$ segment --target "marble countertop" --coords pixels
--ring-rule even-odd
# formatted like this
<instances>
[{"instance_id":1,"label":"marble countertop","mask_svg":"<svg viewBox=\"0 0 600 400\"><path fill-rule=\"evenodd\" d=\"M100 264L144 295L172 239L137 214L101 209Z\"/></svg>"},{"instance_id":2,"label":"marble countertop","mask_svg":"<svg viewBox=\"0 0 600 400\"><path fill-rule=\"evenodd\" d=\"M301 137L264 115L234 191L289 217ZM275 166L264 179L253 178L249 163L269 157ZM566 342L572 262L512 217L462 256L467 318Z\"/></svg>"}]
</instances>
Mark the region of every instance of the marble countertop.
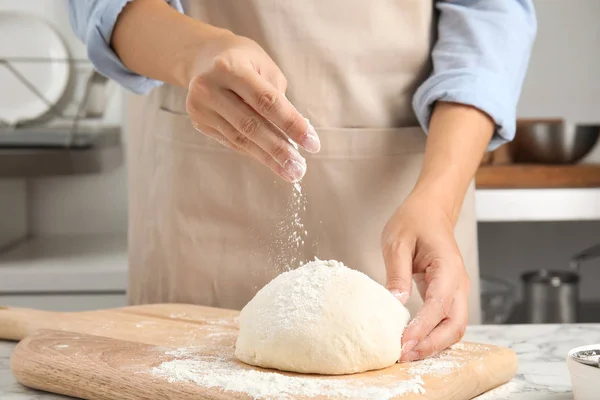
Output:
<instances>
[{"instance_id":1,"label":"marble countertop","mask_svg":"<svg viewBox=\"0 0 600 400\"><path fill-rule=\"evenodd\" d=\"M564 325L500 325L472 326L468 328L464 340L510 347L517 353L519 360L519 368L516 375L512 381L479 397L478 400L568 400L572 398L570 377L565 360L566 355L571 348L587 344L600 343L600 324L568 324ZM52 400L67 399L67 397L32 391L18 384L12 376L9 366L9 357L15 343L0 341L0 400Z\"/></svg>"}]
</instances>

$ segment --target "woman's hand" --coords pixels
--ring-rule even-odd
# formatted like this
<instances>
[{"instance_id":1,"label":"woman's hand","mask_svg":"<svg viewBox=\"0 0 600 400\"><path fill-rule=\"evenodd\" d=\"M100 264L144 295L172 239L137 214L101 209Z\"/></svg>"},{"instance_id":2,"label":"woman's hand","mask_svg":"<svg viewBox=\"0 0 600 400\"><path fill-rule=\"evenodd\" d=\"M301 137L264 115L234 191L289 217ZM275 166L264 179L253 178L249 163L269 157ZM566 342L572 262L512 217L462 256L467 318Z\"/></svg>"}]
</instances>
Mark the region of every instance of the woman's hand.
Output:
<instances>
[{"instance_id":1,"label":"woman's hand","mask_svg":"<svg viewBox=\"0 0 600 400\"><path fill-rule=\"evenodd\" d=\"M319 152L321 143L315 131L284 96L286 89L286 79L275 63L257 43L228 31L193 19L176 11L163 0L130 1L119 15L111 39L111 44L118 56L129 69L141 75L189 89L186 106L195 128L225 145L254 157L288 181L300 180L306 171L306 162L290 142L290 138L309 152Z\"/></svg>"},{"instance_id":2,"label":"woman's hand","mask_svg":"<svg viewBox=\"0 0 600 400\"><path fill-rule=\"evenodd\" d=\"M229 33L224 33L213 38L198 55L192 68L186 107L194 126L197 130L231 148L252 156L288 181L296 181L302 178L306 170L306 162L293 145L289 142L288 137L310 152L318 152L320 148L320 141L314 129L284 96L287 84L286 79L278 67L260 46L252 40Z\"/></svg>"},{"instance_id":3,"label":"woman's hand","mask_svg":"<svg viewBox=\"0 0 600 400\"><path fill-rule=\"evenodd\" d=\"M452 218L436 203L435 198L424 194L413 193L395 213L385 227L382 238L382 249L385 261L387 274L387 287L401 302L406 303L411 292L413 278L425 303L406 329L402 337L403 352L400 361L410 361L427 357L443 350L461 339L467 325L468 310L469 279L454 237Z\"/></svg>"}]
</instances>

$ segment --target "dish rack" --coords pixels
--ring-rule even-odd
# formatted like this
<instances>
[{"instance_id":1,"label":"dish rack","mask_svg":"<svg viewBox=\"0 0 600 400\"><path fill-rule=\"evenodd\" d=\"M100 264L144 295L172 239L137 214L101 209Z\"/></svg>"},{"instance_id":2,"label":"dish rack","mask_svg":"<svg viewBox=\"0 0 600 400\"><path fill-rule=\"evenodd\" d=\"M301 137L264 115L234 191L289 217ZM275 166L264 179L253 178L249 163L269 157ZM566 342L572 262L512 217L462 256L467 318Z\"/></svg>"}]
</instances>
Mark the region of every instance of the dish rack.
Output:
<instances>
[{"instance_id":1,"label":"dish rack","mask_svg":"<svg viewBox=\"0 0 600 400\"><path fill-rule=\"evenodd\" d=\"M102 120L114 85L107 78L98 73L88 59L26 57L0 58L0 67L4 67L11 73L13 78L17 80L47 106L47 112L37 118L20 120L15 123L9 123L0 117L0 178L32 177L96 173L115 168L122 163L121 127L107 124ZM51 63L61 62L69 63L73 72L66 90L61 99L55 103L50 102L38 88L19 70L18 65L25 63Z\"/></svg>"},{"instance_id":2,"label":"dish rack","mask_svg":"<svg viewBox=\"0 0 600 400\"><path fill-rule=\"evenodd\" d=\"M90 135L99 125L98 121L103 117L112 87L108 79L96 71L87 59L28 57L15 57L11 58L0 58L0 65L10 72L13 78L17 80L49 108L45 114L37 118L29 120L21 120L14 123L9 123L0 116L0 147L79 147L87 145L90 141ZM24 75L19 70L18 65L22 64L43 63L61 63L69 63L75 74L71 77L69 85L60 101L53 103L45 97L41 90Z\"/></svg>"}]
</instances>

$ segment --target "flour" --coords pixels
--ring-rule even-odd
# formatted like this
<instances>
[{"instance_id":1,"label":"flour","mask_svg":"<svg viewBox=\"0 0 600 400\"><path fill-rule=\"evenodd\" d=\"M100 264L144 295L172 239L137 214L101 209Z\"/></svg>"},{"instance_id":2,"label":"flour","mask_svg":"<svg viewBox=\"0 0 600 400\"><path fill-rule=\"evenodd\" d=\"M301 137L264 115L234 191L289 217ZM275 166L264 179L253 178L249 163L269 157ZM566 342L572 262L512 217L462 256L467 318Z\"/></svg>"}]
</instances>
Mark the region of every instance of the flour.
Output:
<instances>
[{"instance_id":1,"label":"flour","mask_svg":"<svg viewBox=\"0 0 600 400\"><path fill-rule=\"evenodd\" d=\"M295 399L301 397L313 397L386 400L407 393L424 394L423 381L420 376L404 381L395 381L393 376L388 378L384 377L356 380L290 375L274 372L268 372L251 369L227 357L211 356L192 356L165 362L152 369L152 374L165 378L171 383L181 382L192 383L205 388L213 388L224 391L242 393L255 399Z\"/></svg>"},{"instance_id":2,"label":"flour","mask_svg":"<svg viewBox=\"0 0 600 400\"><path fill-rule=\"evenodd\" d=\"M178 319L178 318L181 319L188 318L188 317L187 313L171 313L169 316L169 318Z\"/></svg>"},{"instance_id":3,"label":"flour","mask_svg":"<svg viewBox=\"0 0 600 400\"><path fill-rule=\"evenodd\" d=\"M413 376L429 375L442 376L455 372L465 365L476 359L482 359L481 355L473 355L475 351L490 351L489 347L481 344L458 342L446 350L436 355L427 358L423 360L413 362L408 371Z\"/></svg>"},{"instance_id":4,"label":"flour","mask_svg":"<svg viewBox=\"0 0 600 400\"><path fill-rule=\"evenodd\" d=\"M507 383L489 391L477 397L476 396L476 400L507 400L511 398L513 394L521 390L521 384L511 381Z\"/></svg>"},{"instance_id":5,"label":"flour","mask_svg":"<svg viewBox=\"0 0 600 400\"><path fill-rule=\"evenodd\" d=\"M291 242L296 254L292 255L291 265L295 264L298 260L300 246L304 245L304 239L308 233L304 229L304 225L301 218L300 213L306 211L306 204L302 189L301 182L296 182L293 184L294 190L293 197L291 203L291 207L293 214L292 231L288 238Z\"/></svg>"},{"instance_id":6,"label":"flour","mask_svg":"<svg viewBox=\"0 0 600 400\"><path fill-rule=\"evenodd\" d=\"M433 358L429 358L421 361L416 361L413 366L411 366L408 372L413 376L428 375L446 375L451 373L460 368L464 364L455 360L444 360Z\"/></svg>"},{"instance_id":7,"label":"flour","mask_svg":"<svg viewBox=\"0 0 600 400\"><path fill-rule=\"evenodd\" d=\"M465 357L461 357L450 349L434 356L429 357L423 360L413 362L408 371L410 375L436 375L438 376L447 375L454 372L462 367L469 360Z\"/></svg>"},{"instance_id":8,"label":"flour","mask_svg":"<svg viewBox=\"0 0 600 400\"><path fill-rule=\"evenodd\" d=\"M464 342L458 342L451 346L450 349L455 350L465 350L466 348L466 344L465 346Z\"/></svg>"},{"instance_id":9,"label":"flour","mask_svg":"<svg viewBox=\"0 0 600 400\"><path fill-rule=\"evenodd\" d=\"M303 190L302 179L292 184L290 197L287 202L285 211L278 217L279 219L266 237L261 237L260 242L270 256L264 268L274 276L302 265L307 260L303 257L305 253L304 249L309 232L305 229L303 221L303 214L306 212L307 200ZM288 142L298 151L300 146L292 139L288 137ZM263 255L261 252L252 253L250 257L257 257L262 260ZM254 275L262 276L265 271L251 271ZM281 180L274 180L275 184L284 184L288 187L289 183L282 183ZM308 125L311 126L310 121L305 118Z\"/></svg>"},{"instance_id":10,"label":"flour","mask_svg":"<svg viewBox=\"0 0 600 400\"><path fill-rule=\"evenodd\" d=\"M297 331L301 325L312 324L321 313L324 293L323 288L328 285L333 276L332 274L324 278L315 272L319 268L327 268L344 264L333 261L321 261L317 259L306 264L302 268L292 271L283 272L277 279L285 279L288 274L296 274L294 281L289 290L277 292L270 290L270 299L276 312L272 312L265 308L260 310L257 318L258 326L261 331L261 336L265 338L281 335L286 331ZM268 321L274 319L279 322L274 328ZM291 310L285 307L286 304L295 307ZM338 275L341 271L335 270ZM269 290L268 287L261 290Z\"/></svg>"},{"instance_id":11,"label":"flour","mask_svg":"<svg viewBox=\"0 0 600 400\"><path fill-rule=\"evenodd\" d=\"M408 369L409 379L399 380L395 374L381 374L353 379L346 377L330 377L319 375L312 376L282 373L274 370L257 370L235 360L232 346L223 344L181 348L168 351L164 354L172 358L163 362L151 370L150 374L166 379L170 383L185 383L192 384L208 389L240 393L255 399L266 400L278 399L285 400L316 397L323 398L352 399L360 400L365 399L386 400L405 394L425 394L427 388L423 378L429 376L444 377L476 359L483 357L472 353L476 350L489 350L488 346L477 344L459 342L447 350L433 357L415 363ZM477 400L505 400L520 389L519 383L510 382L477 397Z\"/></svg>"},{"instance_id":12,"label":"flour","mask_svg":"<svg viewBox=\"0 0 600 400\"><path fill-rule=\"evenodd\" d=\"M271 267L274 268L276 273L290 270L302 264L302 248L305 244L305 240L308 234L302 221L302 215L306 210L306 199L304 195L301 180L292 184L292 193L288 202L285 214L277 224L272 234L270 235L267 246L271 255L269 262Z\"/></svg>"}]
</instances>

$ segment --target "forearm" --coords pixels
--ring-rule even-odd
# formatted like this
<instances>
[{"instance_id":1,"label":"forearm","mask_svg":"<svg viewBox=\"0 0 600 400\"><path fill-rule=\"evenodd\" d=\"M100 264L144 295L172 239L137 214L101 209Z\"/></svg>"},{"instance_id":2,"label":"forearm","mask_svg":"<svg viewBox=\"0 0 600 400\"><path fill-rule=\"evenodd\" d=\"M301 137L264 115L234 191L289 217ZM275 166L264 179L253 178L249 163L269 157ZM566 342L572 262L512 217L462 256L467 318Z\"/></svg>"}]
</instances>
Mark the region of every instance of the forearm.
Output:
<instances>
[{"instance_id":1,"label":"forearm","mask_svg":"<svg viewBox=\"0 0 600 400\"><path fill-rule=\"evenodd\" d=\"M229 33L229 32L190 18L176 11L163 0L136 0L129 3L120 14L115 26L111 40L112 47L125 66L135 73L161 81L187 88L194 61L206 46L210 38Z\"/></svg>"},{"instance_id":2,"label":"forearm","mask_svg":"<svg viewBox=\"0 0 600 400\"><path fill-rule=\"evenodd\" d=\"M456 103L438 102L435 107L432 115L422 170L413 193L423 194L427 198L435 201L447 212L454 224L457 220L467 189L478 167L494 131L494 123L489 116L473 107Z\"/></svg>"}]
</instances>

